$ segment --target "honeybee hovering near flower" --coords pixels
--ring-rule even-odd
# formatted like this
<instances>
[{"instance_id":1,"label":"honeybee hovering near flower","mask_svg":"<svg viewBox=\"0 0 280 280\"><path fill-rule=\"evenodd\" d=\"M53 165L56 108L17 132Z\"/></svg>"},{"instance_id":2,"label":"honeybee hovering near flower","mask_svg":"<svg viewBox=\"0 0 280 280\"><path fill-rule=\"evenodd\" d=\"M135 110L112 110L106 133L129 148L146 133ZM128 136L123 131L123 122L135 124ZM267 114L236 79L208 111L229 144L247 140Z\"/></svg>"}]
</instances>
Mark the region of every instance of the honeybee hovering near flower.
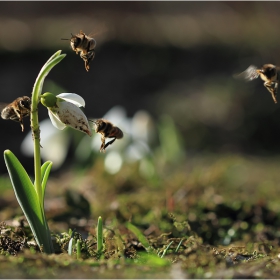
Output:
<instances>
[{"instance_id":1,"label":"honeybee hovering near flower","mask_svg":"<svg viewBox=\"0 0 280 280\"><path fill-rule=\"evenodd\" d=\"M95 53L96 42L94 38L92 38L81 31L80 32L80 33L76 35L70 34L72 35L71 39L61 39L64 40L70 40L70 44L72 49L77 53L75 54L80 54L80 57L84 60L85 64L85 68L88 72L90 68L89 66L90 62L94 59Z\"/></svg>"},{"instance_id":2,"label":"honeybee hovering near flower","mask_svg":"<svg viewBox=\"0 0 280 280\"><path fill-rule=\"evenodd\" d=\"M271 94L272 98L275 103L277 103L277 98L276 100L277 95L279 80L279 76L278 72L280 69L280 67L276 66L272 64L265 64L259 69L253 65L249 66L244 72L233 76L236 78L240 78L249 81L253 80L259 77L264 81L264 85Z\"/></svg>"},{"instance_id":3,"label":"honeybee hovering near flower","mask_svg":"<svg viewBox=\"0 0 280 280\"><path fill-rule=\"evenodd\" d=\"M22 96L24 97L19 97L16 99L11 103L5 106L1 112L1 117L6 120L10 119L11 120L19 122L23 131L24 131L23 118L30 115L31 107L31 99L27 96Z\"/></svg>"},{"instance_id":4,"label":"honeybee hovering near flower","mask_svg":"<svg viewBox=\"0 0 280 280\"><path fill-rule=\"evenodd\" d=\"M115 126L110 122L104 119L98 119L94 121L93 120L89 120L95 124L95 132L101 134L101 141L102 143L100 149L100 153L101 151L105 152L105 150L109 145L113 144L116 139L120 139L123 138L123 133L121 129ZM114 139L110 141L106 143L105 142L106 138L112 138Z\"/></svg>"}]
</instances>

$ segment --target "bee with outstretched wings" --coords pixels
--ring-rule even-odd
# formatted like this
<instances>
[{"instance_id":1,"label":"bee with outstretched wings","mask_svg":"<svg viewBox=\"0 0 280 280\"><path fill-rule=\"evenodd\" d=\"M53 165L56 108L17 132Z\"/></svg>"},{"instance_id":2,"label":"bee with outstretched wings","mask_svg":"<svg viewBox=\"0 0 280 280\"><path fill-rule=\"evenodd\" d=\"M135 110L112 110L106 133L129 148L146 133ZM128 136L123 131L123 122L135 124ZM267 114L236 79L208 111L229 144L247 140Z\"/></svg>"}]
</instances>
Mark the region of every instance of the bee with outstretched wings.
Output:
<instances>
[{"instance_id":1,"label":"bee with outstretched wings","mask_svg":"<svg viewBox=\"0 0 280 280\"><path fill-rule=\"evenodd\" d=\"M251 81L259 77L264 81L264 85L271 94L272 98L275 103L277 103L277 98L276 100L279 81L279 76L278 72L280 69L280 67L276 66L272 64L264 64L260 69L257 67L253 65L249 66L245 71L239 74L234 75L235 78L239 79L243 79L249 81Z\"/></svg>"}]
</instances>

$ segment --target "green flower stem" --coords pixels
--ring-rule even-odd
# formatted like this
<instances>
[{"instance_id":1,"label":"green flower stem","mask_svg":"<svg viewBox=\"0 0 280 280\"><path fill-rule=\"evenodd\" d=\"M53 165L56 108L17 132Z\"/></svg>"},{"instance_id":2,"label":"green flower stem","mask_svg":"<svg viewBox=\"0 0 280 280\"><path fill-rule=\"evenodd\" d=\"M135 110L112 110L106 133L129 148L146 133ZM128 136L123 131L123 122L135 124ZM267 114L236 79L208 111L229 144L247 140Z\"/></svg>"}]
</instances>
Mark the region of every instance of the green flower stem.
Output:
<instances>
[{"instance_id":1,"label":"green flower stem","mask_svg":"<svg viewBox=\"0 0 280 280\"><path fill-rule=\"evenodd\" d=\"M46 175L41 173L40 137L40 130L38 116L38 109L39 99L41 95L44 81L46 77L52 68L57 64L66 56L65 54L61 55L61 51L57 51L45 64L42 68L34 84L32 93L31 106L31 128L33 137L34 145L34 175L35 177L34 186L38 199L43 220L43 226L48 237L47 239L48 245L45 244L44 248L46 253L53 253L53 247L51 241L50 233L44 212L44 198L45 188L46 182L42 182L42 176Z\"/></svg>"},{"instance_id":2,"label":"green flower stem","mask_svg":"<svg viewBox=\"0 0 280 280\"><path fill-rule=\"evenodd\" d=\"M52 68L62 60L66 55L64 54L61 55L61 51L58 51L50 58L42 68L35 82L32 93L31 116L31 126L34 143L34 172L35 180L34 184L36 192L38 196L41 205L43 208L43 194L41 184L41 167L40 144L40 130L38 116L38 107L39 99L41 94L44 81L46 77Z\"/></svg>"}]
</instances>

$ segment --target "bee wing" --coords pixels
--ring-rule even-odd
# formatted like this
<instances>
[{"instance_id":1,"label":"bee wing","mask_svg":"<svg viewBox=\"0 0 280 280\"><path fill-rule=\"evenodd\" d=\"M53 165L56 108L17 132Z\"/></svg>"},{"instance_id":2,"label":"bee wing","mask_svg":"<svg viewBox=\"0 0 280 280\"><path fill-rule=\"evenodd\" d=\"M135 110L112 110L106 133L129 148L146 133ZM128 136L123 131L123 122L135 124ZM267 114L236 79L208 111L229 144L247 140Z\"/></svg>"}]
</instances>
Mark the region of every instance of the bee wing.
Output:
<instances>
[{"instance_id":1,"label":"bee wing","mask_svg":"<svg viewBox=\"0 0 280 280\"><path fill-rule=\"evenodd\" d=\"M0 102L0 111L1 111L8 105L10 104L8 103L6 103Z\"/></svg>"},{"instance_id":2,"label":"bee wing","mask_svg":"<svg viewBox=\"0 0 280 280\"><path fill-rule=\"evenodd\" d=\"M1 118L6 120L11 119L13 120L13 118L17 118L16 114L14 114L14 110L12 109L11 108L8 103L0 103Z\"/></svg>"},{"instance_id":3,"label":"bee wing","mask_svg":"<svg viewBox=\"0 0 280 280\"><path fill-rule=\"evenodd\" d=\"M2 114L3 113L5 113L4 110L5 109L8 104L9 106L9 103L0 103L0 108L1 116L3 119Z\"/></svg>"},{"instance_id":4,"label":"bee wing","mask_svg":"<svg viewBox=\"0 0 280 280\"><path fill-rule=\"evenodd\" d=\"M253 65L250 65L246 70L241 73L233 75L233 77L237 79L241 79L249 81L251 81L259 77L259 73L255 70L259 69L255 66Z\"/></svg>"},{"instance_id":5,"label":"bee wing","mask_svg":"<svg viewBox=\"0 0 280 280\"><path fill-rule=\"evenodd\" d=\"M13 110L11 106L8 106L12 103L0 103L0 107L1 117L4 119L9 119L15 121L20 121L19 117L16 113L14 109ZM22 118L26 117L30 115L30 110L24 109L20 111L22 112L16 111L22 114Z\"/></svg>"}]
</instances>

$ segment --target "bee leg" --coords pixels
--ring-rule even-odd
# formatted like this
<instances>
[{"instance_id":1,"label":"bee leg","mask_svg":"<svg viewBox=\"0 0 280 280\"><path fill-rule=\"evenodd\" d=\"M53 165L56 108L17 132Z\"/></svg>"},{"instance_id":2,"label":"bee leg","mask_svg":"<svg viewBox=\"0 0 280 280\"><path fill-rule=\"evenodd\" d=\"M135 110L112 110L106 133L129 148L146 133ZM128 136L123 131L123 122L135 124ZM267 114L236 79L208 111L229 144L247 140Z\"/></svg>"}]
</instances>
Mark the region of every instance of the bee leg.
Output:
<instances>
[{"instance_id":1,"label":"bee leg","mask_svg":"<svg viewBox=\"0 0 280 280\"><path fill-rule=\"evenodd\" d=\"M22 129L22 133L24 130L23 117L20 111L16 110L15 111L15 112L18 118L18 120L20 123Z\"/></svg>"},{"instance_id":2,"label":"bee leg","mask_svg":"<svg viewBox=\"0 0 280 280\"><path fill-rule=\"evenodd\" d=\"M104 152L105 150L109 145L113 144L116 139L115 137L114 139L106 143L106 145L104 147Z\"/></svg>"},{"instance_id":3,"label":"bee leg","mask_svg":"<svg viewBox=\"0 0 280 280\"><path fill-rule=\"evenodd\" d=\"M273 83L269 82L265 82L264 85L271 94L273 100L276 105L277 103L277 99L276 99L278 87L278 82Z\"/></svg>"},{"instance_id":4,"label":"bee leg","mask_svg":"<svg viewBox=\"0 0 280 280\"><path fill-rule=\"evenodd\" d=\"M89 71L90 67L89 66L90 60L88 58L87 53L82 52L81 51L80 56L83 60L85 63L85 67L86 71Z\"/></svg>"},{"instance_id":5,"label":"bee leg","mask_svg":"<svg viewBox=\"0 0 280 280\"><path fill-rule=\"evenodd\" d=\"M24 130L24 126L23 122L20 122L20 123L22 129L22 133Z\"/></svg>"},{"instance_id":6,"label":"bee leg","mask_svg":"<svg viewBox=\"0 0 280 280\"><path fill-rule=\"evenodd\" d=\"M23 133L24 129L23 119L22 116L19 120L22 130Z\"/></svg>"},{"instance_id":7,"label":"bee leg","mask_svg":"<svg viewBox=\"0 0 280 280\"><path fill-rule=\"evenodd\" d=\"M105 138L103 135L101 138L102 145L101 143L100 152L104 151L102 152L105 152L105 147L106 149L105 144Z\"/></svg>"},{"instance_id":8,"label":"bee leg","mask_svg":"<svg viewBox=\"0 0 280 280\"><path fill-rule=\"evenodd\" d=\"M89 62L87 60L83 60L85 61L85 68L87 72L89 71L90 67L89 66Z\"/></svg>"}]
</instances>

